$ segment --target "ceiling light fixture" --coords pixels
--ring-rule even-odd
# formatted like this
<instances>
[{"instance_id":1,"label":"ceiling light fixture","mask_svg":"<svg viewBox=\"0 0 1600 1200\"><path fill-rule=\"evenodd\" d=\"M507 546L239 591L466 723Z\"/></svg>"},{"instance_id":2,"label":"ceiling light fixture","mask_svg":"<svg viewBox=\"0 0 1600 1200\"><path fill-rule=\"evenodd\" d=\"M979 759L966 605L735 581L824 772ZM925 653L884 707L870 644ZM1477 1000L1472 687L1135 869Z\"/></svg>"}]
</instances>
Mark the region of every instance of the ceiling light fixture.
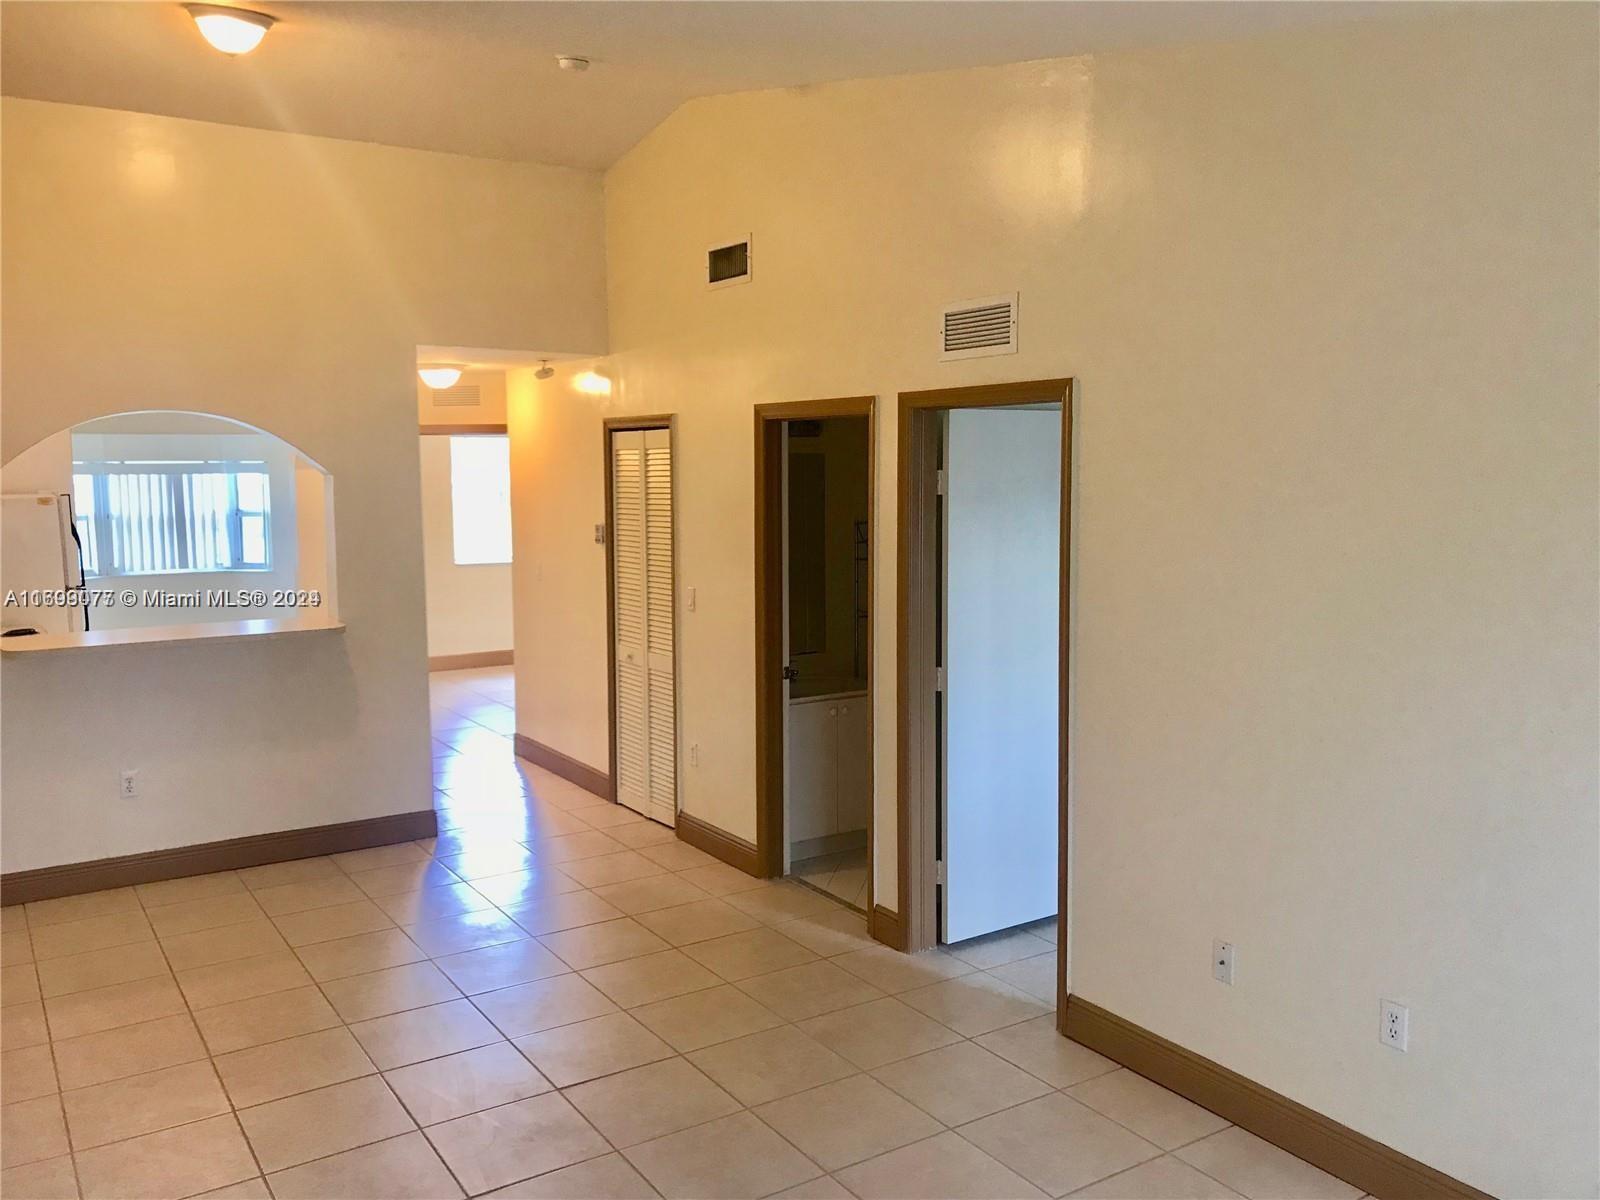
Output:
<instances>
[{"instance_id":1,"label":"ceiling light fixture","mask_svg":"<svg viewBox=\"0 0 1600 1200\"><path fill-rule=\"evenodd\" d=\"M590 65L590 59L580 56L558 55L555 59L560 70L580 72L586 71Z\"/></svg>"},{"instance_id":2,"label":"ceiling light fixture","mask_svg":"<svg viewBox=\"0 0 1600 1200\"><path fill-rule=\"evenodd\" d=\"M609 395L612 390L612 381L608 378L588 369L573 378L573 386L582 393L593 395Z\"/></svg>"},{"instance_id":3,"label":"ceiling light fixture","mask_svg":"<svg viewBox=\"0 0 1600 1200\"><path fill-rule=\"evenodd\" d=\"M429 364L418 368L418 375L427 386L434 390L441 390L453 387L459 379L464 368L455 364Z\"/></svg>"},{"instance_id":4,"label":"ceiling light fixture","mask_svg":"<svg viewBox=\"0 0 1600 1200\"><path fill-rule=\"evenodd\" d=\"M183 6L193 19L206 41L216 49L230 56L242 55L254 50L277 19L259 12L215 4L194 3Z\"/></svg>"},{"instance_id":5,"label":"ceiling light fixture","mask_svg":"<svg viewBox=\"0 0 1600 1200\"><path fill-rule=\"evenodd\" d=\"M541 380L545 380L551 378L555 373L554 368L550 366L548 360L540 360L540 365L534 374L536 379Z\"/></svg>"}]
</instances>

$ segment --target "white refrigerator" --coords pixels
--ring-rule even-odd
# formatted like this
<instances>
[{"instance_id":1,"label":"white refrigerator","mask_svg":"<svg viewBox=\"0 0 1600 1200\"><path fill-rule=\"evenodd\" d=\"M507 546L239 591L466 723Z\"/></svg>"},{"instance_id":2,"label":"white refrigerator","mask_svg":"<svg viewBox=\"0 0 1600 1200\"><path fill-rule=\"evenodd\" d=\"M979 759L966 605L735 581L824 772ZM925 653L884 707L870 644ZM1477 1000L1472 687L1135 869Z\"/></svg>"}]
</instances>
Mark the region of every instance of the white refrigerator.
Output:
<instances>
[{"instance_id":1,"label":"white refrigerator","mask_svg":"<svg viewBox=\"0 0 1600 1200\"><path fill-rule=\"evenodd\" d=\"M0 494L0 603L0 631L31 629L41 632L71 632L88 628L86 609L80 604L64 605L60 602L66 591L83 587L83 576L70 495L43 493ZM30 601L54 597L55 603L38 604ZM13 596L26 597L29 603L12 603Z\"/></svg>"}]
</instances>

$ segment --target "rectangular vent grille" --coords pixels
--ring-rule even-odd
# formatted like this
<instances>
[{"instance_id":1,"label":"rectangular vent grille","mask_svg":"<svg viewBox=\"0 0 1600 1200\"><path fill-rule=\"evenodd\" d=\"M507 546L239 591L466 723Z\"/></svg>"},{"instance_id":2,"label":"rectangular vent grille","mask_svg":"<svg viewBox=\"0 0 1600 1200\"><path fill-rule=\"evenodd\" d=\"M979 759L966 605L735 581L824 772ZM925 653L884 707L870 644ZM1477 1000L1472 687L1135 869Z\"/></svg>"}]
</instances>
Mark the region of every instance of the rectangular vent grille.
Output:
<instances>
[{"instance_id":1,"label":"rectangular vent grille","mask_svg":"<svg viewBox=\"0 0 1600 1200\"><path fill-rule=\"evenodd\" d=\"M941 314L941 359L948 360L1017 353L1017 293L1012 294L964 301L946 307Z\"/></svg>"},{"instance_id":2,"label":"rectangular vent grille","mask_svg":"<svg viewBox=\"0 0 1600 1200\"><path fill-rule=\"evenodd\" d=\"M432 392L432 402L435 407L475 407L481 404L480 387L476 384L458 384L457 386Z\"/></svg>"},{"instance_id":3,"label":"rectangular vent grille","mask_svg":"<svg viewBox=\"0 0 1600 1200\"><path fill-rule=\"evenodd\" d=\"M751 276L751 238L747 235L741 238L710 247L707 252L707 273L708 285L713 288L748 282Z\"/></svg>"}]
</instances>

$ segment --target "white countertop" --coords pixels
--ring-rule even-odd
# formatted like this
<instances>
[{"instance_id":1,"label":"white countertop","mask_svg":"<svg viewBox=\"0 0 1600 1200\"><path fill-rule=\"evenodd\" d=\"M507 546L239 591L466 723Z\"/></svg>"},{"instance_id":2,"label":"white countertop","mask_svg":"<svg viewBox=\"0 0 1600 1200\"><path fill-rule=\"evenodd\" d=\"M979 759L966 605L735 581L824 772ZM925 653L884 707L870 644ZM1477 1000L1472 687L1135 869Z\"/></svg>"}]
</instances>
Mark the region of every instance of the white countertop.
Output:
<instances>
[{"instance_id":1,"label":"white countertop","mask_svg":"<svg viewBox=\"0 0 1600 1200\"><path fill-rule=\"evenodd\" d=\"M208 622L169 626L49 633L0 638L0 652L6 656L91 650L120 646L148 645L172 642L218 641L324 633L339 633L345 629L344 623L322 619L291 618Z\"/></svg>"}]
</instances>

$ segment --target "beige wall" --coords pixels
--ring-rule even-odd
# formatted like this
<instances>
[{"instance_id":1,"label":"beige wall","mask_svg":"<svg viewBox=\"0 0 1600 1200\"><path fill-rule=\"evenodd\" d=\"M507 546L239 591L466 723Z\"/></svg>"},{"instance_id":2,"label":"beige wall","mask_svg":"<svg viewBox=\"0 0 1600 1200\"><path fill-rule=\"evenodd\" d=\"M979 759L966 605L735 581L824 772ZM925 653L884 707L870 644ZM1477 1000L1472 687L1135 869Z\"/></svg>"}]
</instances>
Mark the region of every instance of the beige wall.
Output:
<instances>
[{"instance_id":1,"label":"beige wall","mask_svg":"<svg viewBox=\"0 0 1600 1200\"><path fill-rule=\"evenodd\" d=\"M421 488L426 589L427 642L430 656L447 656L489 651L509 651L512 647L512 569L510 564L486 563L459 565L455 562L450 437L442 435L420 436Z\"/></svg>"},{"instance_id":2,"label":"beige wall","mask_svg":"<svg viewBox=\"0 0 1600 1200\"><path fill-rule=\"evenodd\" d=\"M331 472L336 492L339 609L345 634L207 646L157 646L8 659L0 671L5 703L0 745L5 871L424 808L430 804L415 363L417 344L605 349L600 180L590 173L410 151L105 110L8 99L3 104L3 392L0 461L73 422L132 408L189 408L241 419L286 439ZM139 769L141 797L132 803L115 798L119 768Z\"/></svg>"},{"instance_id":3,"label":"beige wall","mask_svg":"<svg viewBox=\"0 0 1600 1200\"><path fill-rule=\"evenodd\" d=\"M513 387L512 426L528 431L518 459L518 729L597 766L605 764L604 579L588 527L600 517L600 416L671 411L679 422L679 585L698 588L698 611L680 613L681 736L702 754L683 774L683 809L746 838L754 835L751 404L864 393L880 396L876 589L878 900L894 905L894 394L899 390L1065 375L1077 377L1072 976L1075 991L1431 1164L1502 1195L1578 1195L1596 1191L1596 430L1596 16L1593 7L1521 7L1441 14L1283 38L704 99L683 107L607 175L607 237L614 397L595 403L556 380ZM933 336L942 303L1016 289L1022 294L1019 355L941 364ZM703 248L728 228L754 230L754 281L708 291ZM1411 1005L1411 1053L1378 1044L1379 997ZM1206 962L1214 936L1238 945L1238 985L1216 985Z\"/></svg>"},{"instance_id":4,"label":"beige wall","mask_svg":"<svg viewBox=\"0 0 1600 1200\"><path fill-rule=\"evenodd\" d=\"M416 384L419 424L425 427L431 425L503 425L506 421L506 374L500 370L464 370L457 386L475 385L479 390L479 404L475 406L438 404L439 394L416 377Z\"/></svg>"}]
</instances>

